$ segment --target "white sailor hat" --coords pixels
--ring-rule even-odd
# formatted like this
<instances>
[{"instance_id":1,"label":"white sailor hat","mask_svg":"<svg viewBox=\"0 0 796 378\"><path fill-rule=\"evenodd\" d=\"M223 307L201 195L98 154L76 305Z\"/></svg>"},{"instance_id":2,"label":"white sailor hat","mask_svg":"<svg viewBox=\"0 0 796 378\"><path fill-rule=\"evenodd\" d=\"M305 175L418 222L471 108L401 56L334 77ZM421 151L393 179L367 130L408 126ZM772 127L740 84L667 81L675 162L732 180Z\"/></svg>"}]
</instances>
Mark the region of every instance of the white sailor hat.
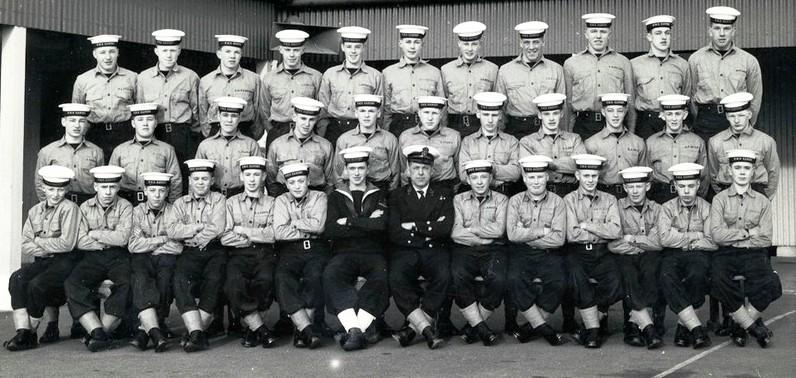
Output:
<instances>
[{"instance_id":1,"label":"white sailor hat","mask_svg":"<svg viewBox=\"0 0 796 378\"><path fill-rule=\"evenodd\" d=\"M157 103L140 103L136 104L128 105L132 117L143 115L157 114L159 106Z\"/></svg>"},{"instance_id":2,"label":"white sailor hat","mask_svg":"<svg viewBox=\"0 0 796 378\"><path fill-rule=\"evenodd\" d=\"M728 113L731 112L736 112L748 109L751 105L751 101L755 98L752 94L747 92L739 92L727 96L721 99L720 104L724 106L724 111Z\"/></svg>"},{"instance_id":3,"label":"white sailor hat","mask_svg":"<svg viewBox=\"0 0 796 378\"><path fill-rule=\"evenodd\" d=\"M37 172L42 179L43 184L52 187L64 187L68 185L72 179L76 176L72 169L56 165L42 166Z\"/></svg>"},{"instance_id":4,"label":"white sailor hat","mask_svg":"<svg viewBox=\"0 0 796 378\"><path fill-rule=\"evenodd\" d=\"M290 100L292 106L295 113L307 115L319 115L324 104L316 100L310 98L304 97L294 97Z\"/></svg>"},{"instance_id":5,"label":"white sailor hat","mask_svg":"<svg viewBox=\"0 0 796 378\"><path fill-rule=\"evenodd\" d=\"M429 165L433 165L435 159L440 156L440 152L435 147L424 145L411 145L404 148L402 152L409 162L414 162Z\"/></svg>"},{"instance_id":6,"label":"white sailor hat","mask_svg":"<svg viewBox=\"0 0 796 378\"><path fill-rule=\"evenodd\" d=\"M708 14L712 23L727 24L734 24L737 19L741 14L737 9L731 7L723 6L717 6L706 9L705 13Z\"/></svg>"},{"instance_id":7,"label":"white sailor hat","mask_svg":"<svg viewBox=\"0 0 796 378\"><path fill-rule=\"evenodd\" d=\"M94 48L110 46L117 46L119 41L122 37L118 35L103 34L103 35L92 36L87 38L92 44Z\"/></svg>"},{"instance_id":8,"label":"white sailor hat","mask_svg":"<svg viewBox=\"0 0 796 378\"><path fill-rule=\"evenodd\" d=\"M157 45L180 45L182 38L186 35L183 31L172 29L161 29L151 33L155 40Z\"/></svg>"},{"instance_id":9,"label":"white sailor hat","mask_svg":"<svg viewBox=\"0 0 796 378\"><path fill-rule=\"evenodd\" d=\"M309 167L307 164L296 162L292 162L294 163L289 163L284 165L280 168L280 172L283 176L285 180L298 176L309 176Z\"/></svg>"},{"instance_id":10,"label":"white sailor hat","mask_svg":"<svg viewBox=\"0 0 796 378\"><path fill-rule=\"evenodd\" d=\"M674 180L685 180L700 179L701 171L704 167L702 165L694 163L679 163L671 166L668 171L672 173Z\"/></svg>"},{"instance_id":11,"label":"white sailor hat","mask_svg":"<svg viewBox=\"0 0 796 378\"><path fill-rule=\"evenodd\" d=\"M159 172L146 172L140 174L140 175L144 182L144 186L162 186L167 187L170 185L170 181L174 174Z\"/></svg>"},{"instance_id":12,"label":"white sailor hat","mask_svg":"<svg viewBox=\"0 0 796 378\"><path fill-rule=\"evenodd\" d=\"M519 163L523 169L524 172L546 172L553 161L551 158L543 155L531 155L519 159Z\"/></svg>"},{"instance_id":13,"label":"white sailor hat","mask_svg":"<svg viewBox=\"0 0 796 378\"><path fill-rule=\"evenodd\" d=\"M524 22L517 25L513 28L518 32L521 39L532 39L541 38L545 35L546 31L549 27L547 23L539 21L530 21L528 22Z\"/></svg>"},{"instance_id":14,"label":"white sailor hat","mask_svg":"<svg viewBox=\"0 0 796 378\"><path fill-rule=\"evenodd\" d=\"M310 35L302 30L286 29L287 30L282 30L276 33L275 36L280 42L280 45L286 47L298 47L302 46Z\"/></svg>"},{"instance_id":15,"label":"white sailor hat","mask_svg":"<svg viewBox=\"0 0 796 378\"><path fill-rule=\"evenodd\" d=\"M672 16L668 15L657 15L648 18L642 21L645 25L648 32L656 28L663 27L668 28L672 27L676 18Z\"/></svg>"},{"instance_id":16,"label":"white sailor hat","mask_svg":"<svg viewBox=\"0 0 796 378\"><path fill-rule=\"evenodd\" d=\"M592 170L597 170L601 169L603 164L606 160L604 157L596 155L590 154L579 154L577 155L572 155L571 157L575 162L577 169Z\"/></svg>"},{"instance_id":17,"label":"white sailor hat","mask_svg":"<svg viewBox=\"0 0 796 378\"><path fill-rule=\"evenodd\" d=\"M243 36L235 35L215 35L216 40L217 39L219 47L228 46L243 48L248 38Z\"/></svg>"},{"instance_id":18,"label":"white sailor hat","mask_svg":"<svg viewBox=\"0 0 796 378\"><path fill-rule=\"evenodd\" d=\"M417 96L418 108L436 108L441 109L445 107L447 100L445 97L433 96Z\"/></svg>"},{"instance_id":19,"label":"white sailor hat","mask_svg":"<svg viewBox=\"0 0 796 378\"><path fill-rule=\"evenodd\" d=\"M468 175L474 173L482 172L486 172L491 173L493 170L493 163L488 160L484 160L476 159L478 160L473 160L466 162L463 166L463 168Z\"/></svg>"},{"instance_id":20,"label":"white sailor hat","mask_svg":"<svg viewBox=\"0 0 796 378\"><path fill-rule=\"evenodd\" d=\"M627 106L628 102L629 95L622 93L605 93L600 96L600 101L603 106L609 106L614 105Z\"/></svg>"},{"instance_id":21,"label":"white sailor hat","mask_svg":"<svg viewBox=\"0 0 796 378\"><path fill-rule=\"evenodd\" d=\"M651 168L643 166L633 166L619 171L625 184L631 183L648 182L651 176L652 170Z\"/></svg>"},{"instance_id":22,"label":"white sailor hat","mask_svg":"<svg viewBox=\"0 0 796 378\"><path fill-rule=\"evenodd\" d=\"M399 38L403 39L404 38L414 38L421 39L425 37L426 32L428 29L427 27L419 25L408 25L404 24L402 25L397 25L396 28L399 32Z\"/></svg>"},{"instance_id":23,"label":"white sailor hat","mask_svg":"<svg viewBox=\"0 0 796 378\"><path fill-rule=\"evenodd\" d=\"M757 152L747 149L731 149L726 152L730 165L737 162L744 162L754 164L757 159Z\"/></svg>"},{"instance_id":24,"label":"white sailor hat","mask_svg":"<svg viewBox=\"0 0 796 378\"><path fill-rule=\"evenodd\" d=\"M342 27L337 30L341 37L342 42L362 43L366 42L371 31L365 28L356 26L345 26L347 27Z\"/></svg>"},{"instance_id":25,"label":"white sailor hat","mask_svg":"<svg viewBox=\"0 0 796 378\"><path fill-rule=\"evenodd\" d=\"M343 159L345 164L354 163L364 162L368 162L370 154L373 152L373 148L366 146L355 146L343 150L339 152Z\"/></svg>"},{"instance_id":26,"label":"white sailor hat","mask_svg":"<svg viewBox=\"0 0 796 378\"><path fill-rule=\"evenodd\" d=\"M121 181L122 176L125 172L125 169L121 167L113 165L106 165L92 168L89 172L94 178L94 183L116 183Z\"/></svg>"},{"instance_id":27,"label":"white sailor hat","mask_svg":"<svg viewBox=\"0 0 796 378\"><path fill-rule=\"evenodd\" d=\"M600 28L608 28L612 26L612 23L616 16L606 13L590 13L582 15L582 19L584 20L587 27Z\"/></svg>"},{"instance_id":28,"label":"white sailor hat","mask_svg":"<svg viewBox=\"0 0 796 378\"><path fill-rule=\"evenodd\" d=\"M559 110L563 108L567 95L560 93L548 93L535 97L532 101L537 107L540 112L545 111L555 110Z\"/></svg>"},{"instance_id":29,"label":"white sailor hat","mask_svg":"<svg viewBox=\"0 0 796 378\"><path fill-rule=\"evenodd\" d=\"M188 167L189 172L214 172L215 168L215 161L206 159L189 159L184 162Z\"/></svg>"},{"instance_id":30,"label":"white sailor hat","mask_svg":"<svg viewBox=\"0 0 796 378\"><path fill-rule=\"evenodd\" d=\"M497 92L481 92L474 95L473 98L476 102L479 110L501 110L507 98L504 94Z\"/></svg>"},{"instance_id":31,"label":"white sailor hat","mask_svg":"<svg viewBox=\"0 0 796 378\"><path fill-rule=\"evenodd\" d=\"M91 108L89 105L76 103L66 103L64 104L60 104L59 107L62 113L62 117L77 116L87 117L91 113Z\"/></svg>"},{"instance_id":32,"label":"white sailor hat","mask_svg":"<svg viewBox=\"0 0 796 378\"><path fill-rule=\"evenodd\" d=\"M457 34L459 41L475 41L481 39L483 32L487 29L486 25L480 22L474 21L468 21L457 24L453 29L453 33Z\"/></svg>"},{"instance_id":33,"label":"white sailor hat","mask_svg":"<svg viewBox=\"0 0 796 378\"><path fill-rule=\"evenodd\" d=\"M258 156L249 156L238 159L239 166L241 171L249 169L254 169L265 170L267 161L264 157Z\"/></svg>"},{"instance_id":34,"label":"white sailor hat","mask_svg":"<svg viewBox=\"0 0 796 378\"><path fill-rule=\"evenodd\" d=\"M213 100L218 107L218 112L229 112L238 113L242 112L247 104L247 102L241 98L229 96L225 96L219 97Z\"/></svg>"},{"instance_id":35,"label":"white sailor hat","mask_svg":"<svg viewBox=\"0 0 796 378\"><path fill-rule=\"evenodd\" d=\"M684 95L676 94L671 94L658 97L657 100L659 103L662 111L671 110L677 110L686 109L687 105L690 100L690 97Z\"/></svg>"},{"instance_id":36,"label":"white sailor hat","mask_svg":"<svg viewBox=\"0 0 796 378\"><path fill-rule=\"evenodd\" d=\"M368 94L355 94L354 97L354 102L356 107L380 107L383 101L382 96L378 95Z\"/></svg>"}]
</instances>

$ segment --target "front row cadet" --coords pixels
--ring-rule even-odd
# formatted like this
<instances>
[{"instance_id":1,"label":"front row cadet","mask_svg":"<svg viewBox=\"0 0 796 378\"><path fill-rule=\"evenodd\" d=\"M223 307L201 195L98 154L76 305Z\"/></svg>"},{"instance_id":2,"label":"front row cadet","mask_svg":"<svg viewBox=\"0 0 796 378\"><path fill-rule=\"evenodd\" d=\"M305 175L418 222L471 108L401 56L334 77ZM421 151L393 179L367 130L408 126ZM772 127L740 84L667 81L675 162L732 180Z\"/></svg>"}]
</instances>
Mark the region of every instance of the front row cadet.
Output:
<instances>
[{"instance_id":1,"label":"front row cadet","mask_svg":"<svg viewBox=\"0 0 796 378\"><path fill-rule=\"evenodd\" d=\"M400 312L407 318L409 325L397 331L392 336L403 346L409 346L417 334L422 334L430 349L441 348L445 342L438 332L440 312L447 298L450 281L449 263L450 257L446 244L454 221L453 192L451 187L438 182L431 182L432 166L441 153L433 146L411 145L402 150L408 165L407 169L410 184L391 192L389 199L389 214L388 229L390 241L394 244L391 254L389 277L392 296ZM425 277L427 285L421 301L419 276Z\"/></svg>"},{"instance_id":2,"label":"front row cadet","mask_svg":"<svg viewBox=\"0 0 796 378\"><path fill-rule=\"evenodd\" d=\"M719 250L714 252L711 267L711 276L713 283L711 294L718 299L729 312L735 324L731 333L731 340L738 346L746 346L747 332L755 338L760 346L764 348L770 344L773 334L764 324L761 318L761 312L782 295L782 288L778 275L772 270L767 253L767 248L771 246L773 230L771 203L765 195L753 189L751 185L758 157L756 151L741 149L727 151L732 181L732 185L714 197L710 213L710 233L715 243L719 245Z\"/></svg>"},{"instance_id":3,"label":"front row cadet","mask_svg":"<svg viewBox=\"0 0 796 378\"><path fill-rule=\"evenodd\" d=\"M321 238L327 217L327 195L323 192L309 189L310 166L302 163L290 163L282 166L280 172L284 179L288 191L275 199L273 228L279 252L279 260L277 264L275 277L276 295L282 311L288 314L295 327L293 343L295 347L313 349L320 346L320 337L313 330L312 323L314 313L323 303L322 272L329 258L329 243ZM271 151L278 145L274 144Z\"/></svg>"},{"instance_id":4,"label":"front row cadet","mask_svg":"<svg viewBox=\"0 0 796 378\"><path fill-rule=\"evenodd\" d=\"M505 235L505 226L508 197L489 188L493 177L493 163L488 160L471 160L464 164L464 169L470 190L456 195L454 199L454 223L452 227L451 238L454 243L451 249L451 282L455 299L467 323L464 332L465 342L472 343L479 339L487 346L494 345L498 339L497 334L489 328L486 322L494 310L501 304L505 291L508 260ZM475 280L479 275L483 280L483 287L480 291Z\"/></svg>"},{"instance_id":5,"label":"front row cadet","mask_svg":"<svg viewBox=\"0 0 796 378\"><path fill-rule=\"evenodd\" d=\"M575 293L575 303L580 312L584 327L575 337L587 348L600 348L602 341L601 336L607 332L607 309L622 298L621 278L615 260L609 253L607 242L621 238L621 226L617 200L613 195L597 190L597 184L605 157L586 154L573 156L577 169L575 175L579 182L579 188L564 197L567 214L567 248L566 263Z\"/></svg>"},{"instance_id":6,"label":"front row cadet","mask_svg":"<svg viewBox=\"0 0 796 378\"><path fill-rule=\"evenodd\" d=\"M711 341L706 330L702 325L695 311L704 304L708 288L709 268L709 251L715 251L717 247L710 237L708 220L710 213L710 205L704 198L697 196L700 186L703 166L695 163L680 163L670 167L669 172L673 178L678 197L665 202L661 208L657 227L662 247L659 280L663 294L672 311L677 314L678 322L674 337L674 345L681 347L693 346L697 350L711 345Z\"/></svg>"},{"instance_id":7,"label":"front row cadet","mask_svg":"<svg viewBox=\"0 0 796 378\"><path fill-rule=\"evenodd\" d=\"M176 174L153 172L146 172L141 174L145 189L146 201L135 207L132 214L133 224L128 247L130 254L132 297L133 306L138 313L140 326L130 343L142 350L147 350L150 339L157 353L165 351L167 347L166 339L171 334L164 321L168 318L173 297L173 278L177 259L183 248L182 244L169 238L166 230L169 225L178 221L174 214L173 204L167 202L172 181L181 179L178 169Z\"/></svg>"},{"instance_id":8,"label":"front row cadet","mask_svg":"<svg viewBox=\"0 0 796 378\"><path fill-rule=\"evenodd\" d=\"M371 147L359 146L338 152L345 164L345 182L337 184L337 188L329 195L325 234L333 243L333 255L324 271L323 283L328 311L339 319L346 333L339 341L345 351L357 350L379 341L379 337L374 320L386 310L389 304L387 263L385 257L385 232L387 219L387 192L375 186L367 179L370 165L370 155L373 151ZM358 277L363 277L366 281L358 291L356 287Z\"/></svg>"},{"instance_id":9,"label":"front row cadet","mask_svg":"<svg viewBox=\"0 0 796 378\"><path fill-rule=\"evenodd\" d=\"M90 173L94 176L96 196L83 203L80 208L83 214L78 240L78 247L85 254L65 282L65 289L70 312L74 320L78 320L88 334L85 344L90 351L95 352L108 348L111 341L108 334L120 324L121 318L126 315L130 292L130 264L127 246L131 234L133 209L129 202L117 196L124 169L117 166L102 166L91 169ZM96 296L97 288L107 279L112 281L111 294L104 302L102 315Z\"/></svg>"},{"instance_id":10,"label":"front row cadet","mask_svg":"<svg viewBox=\"0 0 796 378\"><path fill-rule=\"evenodd\" d=\"M564 344L567 340L546 322L559 305L566 284L562 258L558 249L564 245L566 228L566 212L564 200L556 194L547 190L548 173L553 160L547 156L532 155L522 158L519 162L523 169L523 180L527 188L525 192L514 195L509 201L507 213L506 226L508 239L513 243L508 272L508 286L512 299L522 315L529 322L519 327L514 335L520 343L525 343L540 335L551 345L556 346Z\"/></svg>"},{"instance_id":11,"label":"front row cadet","mask_svg":"<svg viewBox=\"0 0 796 378\"><path fill-rule=\"evenodd\" d=\"M38 347L37 330L46 306L60 307L65 301L64 282L80 257L79 253L74 251L77 244L78 230L82 217L79 207L74 202L65 199L68 186L75 175L71 169L59 166L42 166L37 172L40 177L45 199L31 208L23 227L22 240L22 254L33 257L34 261L14 272L9 279L9 290L13 312L13 321L16 331L15 336L3 344L10 351L20 351ZM41 342L53 342L59 338L57 318L50 321Z\"/></svg>"},{"instance_id":12,"label":"front row cadet","mask_svg":"<svg viewBox=\"0 0 796 378\"><path fill-rule=\"evenodd\" d=\"M664 344L653 323L651 307L657 302L658 288L659 251L661 250L657 226L660 209L660 204L647 199L647 193L651 186L650 181L652 169L648 167L633 166L619 172L623 179L627 197L619 200L619 213L622 227L621 238L608 243L608 248L615 256L622 280L625 294L622 313L629 317L624 326L624 343L633 346L645 346L649 349L657 349Z\"/></svg>"},{"instance_id":13,"label":"front row cadet","mask_svg":"<svg viewBox=\"0 0 796 378\"><path fill-rule=\"evenodd\" d=\"M266 178L266 162L264 157L257 156L239 158L240 172L239 176L244 186L244 192L230 197L226 202L226 223L220 241L227 251L228 258L224 291L232 309L239 312L246 329L241 342L244 347L254 347L261 344L265 348L274 346L276 339L264 323L260 312L268 310L274 300L274 287L273 283L277 257L276 251L274 247L273 212L274 199L266 194L263 190Z\"/></svg>"},{"instance_id":14,"label":"front row cadet","mask_svg":"<svg viewBox=\"0 0 796 378\"><path fill-rule=\"evenodd\" d=\"M175 300L187 331L182 343L184 351L189 353L206 349L209 345L206 331L213 318L213 312L217 307L223 282L226 259L225 252L217 239L225 228L226 214L225 199L223 195L213 191L215 162L198 158L185 161L188 171L188 194L180 198L174 205L174 211L177 221L167 225L167 232L170 238L183 244L183 252L177 259L174 277L174 290Z\"/></svg>"}]
</instances>

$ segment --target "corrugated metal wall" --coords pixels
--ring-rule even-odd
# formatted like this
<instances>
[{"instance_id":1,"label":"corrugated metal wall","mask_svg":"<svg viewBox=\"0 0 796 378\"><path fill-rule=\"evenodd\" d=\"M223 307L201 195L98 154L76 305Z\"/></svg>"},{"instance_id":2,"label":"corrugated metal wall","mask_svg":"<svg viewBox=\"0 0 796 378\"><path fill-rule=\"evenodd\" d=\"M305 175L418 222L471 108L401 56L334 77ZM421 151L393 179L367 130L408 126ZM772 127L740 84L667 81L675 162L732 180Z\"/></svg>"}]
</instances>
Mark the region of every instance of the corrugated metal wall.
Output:
<instances>
[{"instance_id":1,"label":"corrugated metal wall","mask_svg":"<svg viewBox=\"0 0 796 378\"><path fill-rule=\"evenodd\" d=\"M217 49L214 34L237 34L247 36L250 40L244 51L244 56L262 59L267 59L271 25L275 13L273 5L268 1L240 0L215 1L211 0L68 0L0 0L0 23L38 29L85 35L110 33L122 35L127 41L149 44L153 43L150 32L163 28L172 28L184 30L187 35L183 46L187 49L212 52Z\"/></svg>"}]
</instances>

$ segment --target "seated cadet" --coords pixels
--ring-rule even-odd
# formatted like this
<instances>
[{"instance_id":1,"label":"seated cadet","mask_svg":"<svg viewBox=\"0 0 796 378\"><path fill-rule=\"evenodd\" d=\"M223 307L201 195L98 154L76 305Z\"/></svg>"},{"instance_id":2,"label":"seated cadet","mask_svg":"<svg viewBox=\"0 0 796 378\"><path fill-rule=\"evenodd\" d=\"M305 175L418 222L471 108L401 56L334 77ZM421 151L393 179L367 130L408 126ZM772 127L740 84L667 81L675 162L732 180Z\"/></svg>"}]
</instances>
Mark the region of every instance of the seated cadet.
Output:
<instances>
[{"instance_id":1,"label":"seated cadet","mask_svg":"<svg viewBox=\"0 0 796 378\"><path fill-rule=\"evenodd\" d=\"M373 149L368 159L368 181L386 193L397 188L400 182L400 152L398 148L398 139L391 133L378 126L378 121L381 116L381 109L382 97L378 95L360 94L354 96L354 101L358 123L357 127L342 134L337 140L335 151L342 151L351 147L360 146L366 146ZM345 165L343 157L338 152L333 159L333 164L335 183L340 184L345 182Z\"/></svg>"},{"instance_id":2,"label":"seated cadet","mask_svg":"<svg viewBox=\"0 0 796 378\"><path fill-rule=\"evenodd\" d=\"M213 312L217 308L224 281L226 254L218 240L226 224L226 201L223 195L210 189L214 184L215 161L202 159L190 159L185 162L189 172L188 179L188 194L180 198L174 205L175 222L167 224L167 233L170 238L183 244L183 251L177 259L174 275L174 294L177 307L180 313L187 332L182 341L184 351L190 353L206 349L209 345L206 332L214 317Z\"/></svg>"},{"instance_id":3,"label":"seated cadet","mask_svg":"<svg viewBox=\"0 0 796 378\"><path fill-rule=\"evenodd\" d=\"M295 327L293 345L298 348L318 348L321 344L320 337L314 331L312 325L314 312L323 306L323 294L322 278L323 270L329 258L329 246L327 241L321 238L327 217L327 195L323 192L309 189L309 177L312 167L303 163L288 163L279 168L288 191L275 199L273 226L279 254L275 277L276 296L282 311L288 314ZM271 146L272 150L277 148L278 142Z\"/></svg>"},{"instance_id":4,"label":"seated cadet","mask_svg":"<svg viewBox=\"0 0 796 378\"><path fill-rule=\"evenodd\" d=\"M136 132L133 139L123 142L114 148L108 164L119 166L125 169L125 174L120 184L119 196L129 201L134 206L146 202L144 178L140 175L145 172L158 172L171 174L172 178L168 180L170 188L167 192L169 202L174 203L182 194L182 179L178 160L173 146L157 139L154 135L157 126L156 117L158 110L158 104L154 103L128 105L132 118L131 123Z\"/></svg>"},{"instance_id":5,"label":"seated cadet","mask_svg":"<svg viewBox=\"0 0 796 378\"><path fill-rule=\"evenodd\" d=\"M518 140L513 136L499 130L503 104L506 99L505 95L495 92L481 92L472 97L477 103L477 111L476 116L480 121L480 129L462 140L458 157L459 171L459 176L462 182L466 182L468 176L464 168L467 162L474 160L487 160L492 162L492 179L490 184L492 189L505 195L511 195L522 190L517 187L521 171L517 163L518 157ZM459 189L460 193L470 189L462 184Z\"/></svg>"},{"instance_id":6,"label":"seated cadet","mask_svg":"<svg viewBox=\"0 0 796 378\"><path fill-rule=\"evenodd\" d=\"M633 346L645 346L649 349L656 349L663 345L661 337L653 324L651 307L657 302L658 288L658 275L661 245L659 239L657 225L661 205L646 198L650 185L651 168L638 166L625 169L619 172L624 182L624 187L627 197L619 200L619 212L622 228L622 238L608 242L608 249L615 255L622 279L626 299L623 303L623 313L630 317L624 326L624 343Z\"/></svg>"},{"instance_id":7,"label":"seated cadet","mask_svg":"<svg viewBox=\"0 0 796 378\"><path fill-rule=\"evenodd\" d=\"M519 162L523 169L523 179L528 191L514 195L509 201L506 224L508 238L514 244L509 258L508 283L512 298L522 315L529 322L519 327L514 334L518 341L525 343L541 335L552 346L561 345L567 341L546 322L550 316L558 308L566 283L561 254L557 250L565 243L566 221L566 213L564 201L560 196L547 190L548 173L553 160L544 155L532 155L522 158Z\"/></svg>"},{"instance_id":8,"label":"seated cadet","mask_svg":"<svg viewBox=\"0 0 796 378\"><path fill-rule=\"evenodd\" d=\"M494 345L498 339L496 334L488 326L486 322L494 310L501 304L506 288L507 252L505 234L505 226L508 197L489 188L493 177L493 163L488 160L471 160L464 164L467 185L472 189L454 196L454 222L452 227L451 238L454 243L451 249L451 281L456 302L467 322L464 341L471 343L479 339L487 346ZM484 281L482 290L478 289L475 279L479 275ZM482 128L487 122L482 122Z\"/></svg>"},{"instance_id":9,"label":"seated cadet","mask_svg":"<svg viewBox=\"0 0 796 378\"><path fill-rule=\"evenodd\" d=\"M277 340L264 323L260 312L268 309L273 302L274 292L274 274L277 258L274 246L273 213L274 199L264 192L266 162L264 157L257 156L239 158L240 176L244 186L244 192L233 196L226 201L226 226L220 238L221 243L226 249L228 258L224 291L232 309L239 313L246 327L241 343L245 347L254 347L260 344L265 348L273 346Z\"/></svg>"},{"instance_id":10,"label":"seated cadet","mask_svg":"<svg viewBox=\"0 0 796 378\"><path fill-rule=\"evenodd\" d=\"M607 312L610 306L622 298L621 277L615 260L609 253L607 242L621 238L621 225L617 201L615 197L596 188L603 162L607 159L600 156L585 154L573 156L577 169L575 175L579 182L579 189L564 196L567 213L567 231L568 251L565 260L575 293L575 303L579 310L584 326L575 336L586 348L599 348L602 342L601 334L607 334Z\"/></svg>"},{"instance_id":11,"label":"seated cadet","mask_svg":"<svg viewBox=\"0 0 796 378\"><path fill-rule=\"evenodd\" d=\"M407 160L410 184L390 193L388 230L390 241L394 244L391 253L389 280L392 295L398 309L407 318L408 326L395 332L393 336L402 346L408 346L418 333L423 335L430 349L438 349L445 343L438 333L438 314L447 298L450 279L449 265L450 257L446 245L454 221L453 196L452 188L441 183L431 181L432 166L441 153L432 146L415 145L406 147L402 152ZM428 284L421 302L421 289L418 282L418 276L423 276Z\"/></svg>"},{"instance_id":12,"label":"seated cadet","mask_svg":"<svg viewBox=\"0 0 796 378\"><path fill-rule=\"evenodd\" d=\"M137 312L140 325L133 338L131 344L142 350L147 350L150 338L157 354L167 349L166 339L171 334L165 322L169 315L172 302L174 298L173 287L173 277L177 259L184 246L177 241L170 239L166 231L169 224L180 221L175 217L173 205L166 200L169 195L169 187L173 188L171 180L181 179L179 169L174 174L157 172L145 172L141 174L145 189L146 201L135 207L132 214L133 224L128 249L131 254L132 303Z\"/></svg>"},{"instance_id":13,"label":"seated cadet","mask_svg":"<svg viewBox=\"0 0 796 378\"><path fill-rule=\"evenodd\" d=\"M31 207L23 227L22 238L22 253L33 258L33 262L25 265L11 275L8 285L13 313L13 320L17 335L3 344L10 351L20 351L38 347L37 329L44 314L45 306L60 307L65 301L63 282L68 277L80 256L75 250L82 214L75 203L64 198L71 180L75 175L71 169L59 166L43 166L36 172L41 178L46 199ZM59 340L58 318L50 320L41 342L53 342Z\"/></svg>"},{"instance_id":14,"label":"seated cadet","mask_svg":"<svg viewBox=\"0 0 796 378\"><path fill-rule=\"evenodd\" d=\"M338 153L344 161L346 182L338 184L336 190L329 195L325 234L333 243L333 256L324 270L323 283L328 311L337 317L347 333L339 340L343 349L349 351L366 348L367 344L378 342L380 337L376 330L374 320L386 310L389 304L388 281L384 233L387 219L387 192L378 188L367 180L373 148L365 146L351 147ZM363 277L366 281L358 291L356 287L358 277Z\"/></svg>"},{"instance_id":15,"label":"seated cadet","mask_svg":"<svg viewBox=\"0 0 796 378\"><path fill-rule=\"evenodd\" d=\"M704 304L708 289L709 267L709 252L717 249L716 244L711 240L708 221L711 205L704 199L696 195L699 189L703 166L693 163L680 163L670 167L669 170L677 190L678 197L663 204L658 220L658 231L662 248L659 278L660 286L669 306L678 317L678 323L674 338L674 345L682 347L693 345L694 350L710 346L712 342L695 311Z\"/></svg>"},{"instance_id":16,"label":"seated cadet","mask_svg":"<svg viewBox=\"0 0 796 378\"><path fill-rule=\"evenodd\" d=\"M99 166L91 169L90 173L94 176L96 197L84 202L80 207L83 214L83 221L80 226L78 247L85 254L65 282L65 290L72 319L78 320L88 334L85 344L90 351L95 352L106 349L111 345L108 333L117 328L127 311L128 302L130 298L130 262L127 247L131 233L133 209L129 202L117 196L124 169L117 166ZM102 314L96 295L97 289L105 279L112 281L111 294L104 302Z\"/></svg>"},{"instance_id":17,"label":"seated cadet","mask_svg":"<svg viewBox=\"0 0 796 378\"><path fill-rule=\"evenodd\" d=\"M645 141L634 134L623 125L623 121L628 110L628 101L629 95L622 93L608 93L600 96L602 107L600 111L606 121L603 129L584 141L585 146L588 153L604 157L606 159L601 173L598 189L614 195L618 198L622 198L626 196L619 171L632 166L642 166L647 162Z\"/></svg>"},{"instance_id":18,"label":"seated cadet","mask_svg":"<svg viewBox=\"0 0 796 378\"><path fill-rule=\"evenodd\" d=\"M735 323L731 338L736 345L745 346L748 333L756 338L759 345L764 348L770 344L773 335L760 318L762 312L783 293L778 275L772 269L768 259L767 250L771 245L773 231L771 202L763 194L753 189L751 185L758 157L757 151L737 149L727 152L731 177L733 182L732 186L716 195L713 200L710 213L710 233L714 242L719 245L719 250L713 253L711 275L713 282L712 293L730 313ZM744 287L734 280L738 276L745 277L745 292L740 289Z\"/></svg>"}]
</instances>

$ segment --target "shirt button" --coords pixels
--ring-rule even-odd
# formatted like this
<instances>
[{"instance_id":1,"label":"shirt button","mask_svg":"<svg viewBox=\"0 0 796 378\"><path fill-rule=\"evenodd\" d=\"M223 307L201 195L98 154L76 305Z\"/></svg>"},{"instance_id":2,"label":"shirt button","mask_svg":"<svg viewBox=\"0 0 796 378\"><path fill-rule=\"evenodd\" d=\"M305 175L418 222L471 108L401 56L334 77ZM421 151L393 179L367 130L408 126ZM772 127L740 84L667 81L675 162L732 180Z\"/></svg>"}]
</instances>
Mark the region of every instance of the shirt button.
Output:
<instances>
[{"instance_id":1,"label":"shirt button","mask_svg":"<svg viewBox=\"0 0 796 378\"><path fill-rule=\"evenodd\" d=\"M554 156L553 159L557 159L557 156Z\"/></svg>"}]
</instances>

